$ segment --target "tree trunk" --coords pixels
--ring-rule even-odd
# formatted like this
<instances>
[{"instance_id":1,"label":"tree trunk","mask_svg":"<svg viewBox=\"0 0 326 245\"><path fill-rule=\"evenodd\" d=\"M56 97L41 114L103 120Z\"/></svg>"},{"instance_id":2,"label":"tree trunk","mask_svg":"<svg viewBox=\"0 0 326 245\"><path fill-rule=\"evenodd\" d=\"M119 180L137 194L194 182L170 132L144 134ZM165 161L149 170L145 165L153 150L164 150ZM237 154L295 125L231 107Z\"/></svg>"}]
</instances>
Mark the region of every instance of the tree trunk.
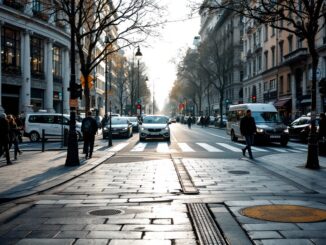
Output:
<instances>
[{"instance_id":1,"label":"tree trunk","mask_svg":"<svg viewBox=\"0 0 326 245\"><path fill-rule=\"evenodd\" d=\"M222 121L223 117L223 107L224 95L224 91L222 90L220 90L220 102L219 100L220 104L219 102L220 106L220 117L221 115L220 128L224 127L223 126L223 119Z\"/></svg>"}]
</instances>

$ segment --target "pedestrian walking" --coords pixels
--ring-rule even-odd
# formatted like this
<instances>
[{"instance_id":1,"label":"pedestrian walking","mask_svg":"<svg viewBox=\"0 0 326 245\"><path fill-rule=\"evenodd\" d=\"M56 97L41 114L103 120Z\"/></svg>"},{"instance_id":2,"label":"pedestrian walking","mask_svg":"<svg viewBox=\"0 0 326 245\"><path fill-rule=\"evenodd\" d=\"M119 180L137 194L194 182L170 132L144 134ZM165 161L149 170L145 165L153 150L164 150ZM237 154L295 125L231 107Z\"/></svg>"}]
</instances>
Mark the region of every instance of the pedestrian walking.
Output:
<instances>
[{"instance_id":1,"label":"pedestrian walking","mask_svg":"<svg viewBox=\"0 0 326 245\"><path fill-rule=\"evenodd\" d=\"M22 152L19 148L19 142L18 137L19 133L19 129L16 122L14 117L12 116L14 115L8 115L7 117L9 125L9 151L11 148L13 144L14 146L14 159L17 160L17 154L19 153L21 156Z\"/></svg>"},{"instance_id":2,"label":"pedestrian walking","mask_svg":"<svg viewBox=\"0 0 326 245\"><path fill-rule=\"evenodd\" d=\"M18 131L17 129L17 134L18 142L21 143L22 143L22 132L24 128L24 125L22 117L19 115L15 117L14 117L17 127Z\"/></svg>"},{"instance_id":3,"label":"pedestrian walking","mask_svg":"<svg viewBox=\"0 0 326 245\"><path fill-rule=\"evenodd\" d=\"M246 112L246 116L243 117L240 122L240 128L241 134L245 137L246 143L246 147L242 149L243 156L246 156L246 150L248 150L250 159L253 159L252 150L251 152L251 147L253 144L254 139L254 135L256 131L256 126L254 118L251 115L251 110L247 110Z\"/></svg>"},{"instance_id":4,"label":"pedestrian walking","mask_svg":"<svg viewBox=\"0 0 326 245\"><path fill-rule=\"evenodd\" d=\"M0 155L1 157L4 153L5 154L7 165L9 165L13 163L10 161L9 146L9 124L7 120L6 115L5 113L1 113L0 116Z\"/></svg>"},{"instance_id":5,"label":"pedestrian walking","mask_svg":"<svg viewBox=\"0 0 326 245\"><path fill-rule=\"evenodd\" d=\"M188 128L191 129L192 119L192 118L190 115L187 120Z\"/></svg>"},{"instance_id":6,"label":"pedestrian walking","mask_svg":"<svg viewBox=\"0 0 326 245\"><path fill-rule=\"evenodd\" d=\"M84 145L84 149L85 157L86 159L91 158L92 158L93 148L94 147L95 135L97 133L98 127L96 120L93 118L92 119L92 114L89 110L89 112L87 112L87 117L82 120L82 125L81 129L83 133Z\"/></svg>"},{"instance_id":7,"label":"pedestrian walking","mask_svg":"<svg viewBox=\"0 0 326 245\"><path fill-rule=\"evenodd\" d=\"M210 117L208 116L206 116L205 119L205 127L208 127L210 121Z\"/></svg>"},{"instance_id":8,"label":"pedestrian walking","mask_svg":"<svg viewBox=\"0 0 326 245\"><path fill-rule=\"evenodd\" d=\"M205 123L205 119L202 115L200 118L200 123L203 129Z\"/></svg>"}]
</instances>

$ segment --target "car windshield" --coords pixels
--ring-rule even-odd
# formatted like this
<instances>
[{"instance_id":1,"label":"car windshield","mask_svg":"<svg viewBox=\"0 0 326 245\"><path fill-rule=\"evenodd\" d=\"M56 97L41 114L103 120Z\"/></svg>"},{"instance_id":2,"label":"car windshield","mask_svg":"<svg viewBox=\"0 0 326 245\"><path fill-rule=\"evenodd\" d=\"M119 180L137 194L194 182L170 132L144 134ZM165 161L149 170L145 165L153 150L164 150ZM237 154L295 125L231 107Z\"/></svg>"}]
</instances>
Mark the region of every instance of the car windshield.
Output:
<instances>
[{"instance_id":1,"label":"car windshield","mask_svg":"<svg viewBox=\"0 0 326 245\"><path fill-rule=\"evenodd\" d=\"M168 118L163 116L147 116L149 117L144 117L143 122L143 123L148 124L166 124L168 122Z\"/></svg>"},{"instance_id":2,"label":"car windshield","mask_svg":"<svg viewBox=\"0 0 326 245\"><path fill-rule=\"evenodd\" d=\"M276 112L253 112L252 115L254 118L256 123L281 123L281 120L279 114Z\"/></svg>"},{"instance_id":3,"label":"car windshield","mask_svg":"<svg viewBox=\"0 0 326 245\"><path fill-rule=\"evenodd\" d=\"M112 124L128 124L128 120L127 118L119 117L112 117L111 120ZM109 120L108 123L109 125Z\"/></svg>"}]
</instances>

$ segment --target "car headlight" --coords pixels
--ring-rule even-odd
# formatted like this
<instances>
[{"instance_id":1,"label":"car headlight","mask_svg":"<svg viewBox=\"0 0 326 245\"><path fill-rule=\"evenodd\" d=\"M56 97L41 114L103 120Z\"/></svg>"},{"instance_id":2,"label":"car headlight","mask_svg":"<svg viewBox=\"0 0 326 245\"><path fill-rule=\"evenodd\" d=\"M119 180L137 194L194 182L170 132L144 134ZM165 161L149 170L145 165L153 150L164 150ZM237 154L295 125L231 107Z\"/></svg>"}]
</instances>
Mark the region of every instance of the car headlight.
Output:
<instances>
[{"instance_id":1,"label":"car headlight","mask_svg":"<svg viewBox=\"0 0 326 245\"><path fill-rule=\"evenodd\" d=\"M165 127L165 130L168 131L169 129L169 127Z\"/></svg>"},{"instance_id":2,"label":"car headlight","mask_svg":"<svg viewBox=\"0 0 326 245\"><path fill-rule=\"evenodd\" d=\"M126 127L122 129L125 131L129 129Z\"/></svg>"},{"instance_id":3,"label":"car headlight","mask_svg":"<svg viewBox=\"0 0 326 245\"><path fill-rule=\"evenodd\" d=\"M142 130L142 131L146 129L143 127L141 127L140 130Z\"/></svg>"},{"instance_id":4,"label":"car headlight","mask_svg":"<svg viewBox=\"0 0 326 245\"><path fill-rule=\"evenodd\" d=\"M260 128L258 128L256 129L257 133L263 133L264 131L264 129Z\"/></svg>"},{"instance_id":5,"label":"car headlight","mask_svg":"<svg viewBox=\"0 0 326 245\"><path fill-rule=\"evenodd\" d=\"M289 129L288 128L284 129L283 133L284 132L285 133L289 133Z\"/></svg>"}]
</instances>

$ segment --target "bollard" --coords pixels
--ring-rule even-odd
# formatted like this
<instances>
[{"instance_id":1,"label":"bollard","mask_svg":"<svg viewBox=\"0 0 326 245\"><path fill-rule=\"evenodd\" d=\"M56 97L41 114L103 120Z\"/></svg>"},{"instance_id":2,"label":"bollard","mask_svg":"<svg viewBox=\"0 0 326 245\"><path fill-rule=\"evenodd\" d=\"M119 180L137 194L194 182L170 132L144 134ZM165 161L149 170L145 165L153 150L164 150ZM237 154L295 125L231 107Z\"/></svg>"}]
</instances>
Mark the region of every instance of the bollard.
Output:
<instances>
[{"instance_id":1,"label":"bollard","mask_svg":"<svg viewBox=\"0 0 326 245\"><path fill-rule=\"evenodd\" d=\"M46 151L45 150L45 131L46 130L42 129L42 152Z\"/></svg>"}]
</instances>

